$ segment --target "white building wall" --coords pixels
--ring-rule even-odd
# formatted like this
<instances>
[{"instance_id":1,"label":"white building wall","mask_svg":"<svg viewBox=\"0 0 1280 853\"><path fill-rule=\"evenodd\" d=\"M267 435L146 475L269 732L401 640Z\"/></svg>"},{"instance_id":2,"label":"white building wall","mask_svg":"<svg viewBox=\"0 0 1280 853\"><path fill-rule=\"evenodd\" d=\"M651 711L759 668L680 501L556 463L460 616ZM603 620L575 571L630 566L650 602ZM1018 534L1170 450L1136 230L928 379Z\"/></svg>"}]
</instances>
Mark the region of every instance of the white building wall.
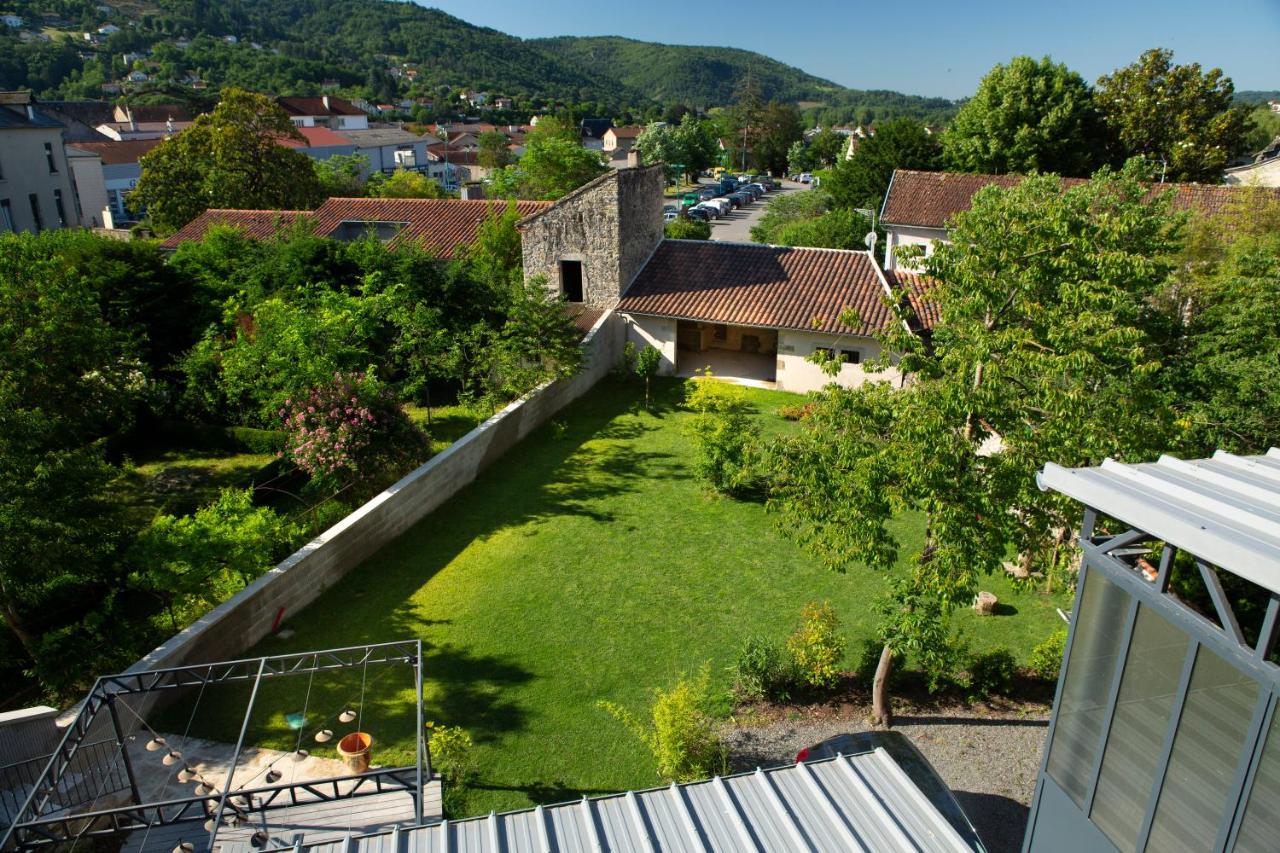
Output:
<instances>
[{"instance_id":1,"label":"white building wall","mask_svg":"<svg viewBox=\"0 0 1280 853\"><path fill-rule=\"evenodd\" d=\"M864 364L879 357L882 351L880 343L871 338L842 336L779 329L776 380L776 387L780 390L802 393L818 390L833 382L848 388L855 388L869 381L888 381L896 385L901 383L901 372L892 368L879 372L871 372L865 369ZM823 372L821 368L806 359L820 347L841 350L855 350L859 352L861 364L843 364L838 374L833 377Z\"/></svg>"},{"instance_id":2,"label":"white building wall","mask_svg":"<svg viewBox=\"0 0 1280 853\"><path fill-rule=\"evenodd\" d=\"M634 344L637 350L652 346L658 349L663 357L658 368L658 374L665 376L675 375L676 370L677 348L677 320L657 317L620 315L626 324L626 340Z\"/></svg>"},{"instance_id":3,"label":"white building wall","mask_svg":"<svg viewBox=\"0 0 1280 853\"><path fill-rule=\"evenodd\" d=\"M83 224L87 227L102 227L105 223L104 210L108 205L108 192L101 160L98 155L80 151L73 148L67 148L67 160L72 172Z\"/></svg>"},{"instance_id":4,"label":"white building wall","mask_svg":"<svg viewBox=\"0 0 1280 853\"><path fill-rule=\"evenodd\" d=\"M896 256L896 249L902 246L921 245L925 247L925 257L932 254L936 241L949 242L946 230L930 228L904 226L885 224L886 234L886 269L918 270L918 267L898 262Z\"/></svg>"}]
</instances>

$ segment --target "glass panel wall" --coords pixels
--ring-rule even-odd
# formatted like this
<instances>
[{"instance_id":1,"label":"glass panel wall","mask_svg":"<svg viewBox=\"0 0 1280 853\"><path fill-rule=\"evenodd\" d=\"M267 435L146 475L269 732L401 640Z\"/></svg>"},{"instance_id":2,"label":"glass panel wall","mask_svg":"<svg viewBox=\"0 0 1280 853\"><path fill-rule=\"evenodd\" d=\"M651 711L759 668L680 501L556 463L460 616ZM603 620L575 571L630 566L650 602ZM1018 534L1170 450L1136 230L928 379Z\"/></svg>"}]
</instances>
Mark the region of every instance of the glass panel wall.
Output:
<instances>
[{"instance_id":1,"label":"glass panel wall","mask_svg":"<svg viewBox=\"0 0 1280 853\"><path fill-rule=\"evenodd\" d=\"M1134 850L1152 790L1189 641L1186 635L1145 605L1140 605L1128 656L1126 660L1113 720L1109 731L1090 818L1121 851Z\"/></svg>"},{"instance_id":2,"label":"glass panel wall","mask_svg":"<svg viewBox=\"0 0 1280 853\"><path fill-rule=\"evenodd\" d=\"M1280 838L1280 713L1276 713L1271 722L1234 849L1235 853L1274 853Z\"/></svg>"},{"instance_id":3,"label":"glass panel wall","mask_svg":"<svg viewBox=\"0 0 1280 853\"><path fill-rule=\"evenodd\" d=\"M1212 851L1227 805L1227 801L1243 751L1259 689L1257 682L1243 674L1207 648L1201 647L1198 652L1158 802L1147 847L1149 851L1179 850Z\"/></svg>"},{"instance_id":4,"label":"glass panel wall","mask_svg":"<svg viewBox=\"0 0 1280 853\"><path fill-rule=\"evenodd\" d=\"M1047 765L1047 772L1077 805L1082 807L1094 768L1108 704L1110 687L1118 664L1130 597L1102 576L1098 570L1088 570L1075 618L1074 635Z\"/></svg>"}]
</instances>

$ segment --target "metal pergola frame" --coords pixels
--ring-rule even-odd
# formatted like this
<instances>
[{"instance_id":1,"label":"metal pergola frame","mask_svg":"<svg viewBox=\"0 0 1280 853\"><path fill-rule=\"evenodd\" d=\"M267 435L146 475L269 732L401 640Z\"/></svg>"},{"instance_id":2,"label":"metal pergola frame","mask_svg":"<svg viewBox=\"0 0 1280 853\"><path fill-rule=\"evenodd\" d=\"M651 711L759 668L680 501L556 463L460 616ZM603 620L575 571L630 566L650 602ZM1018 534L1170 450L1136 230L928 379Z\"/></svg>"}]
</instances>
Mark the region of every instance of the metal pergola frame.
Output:
<instances>
[{"instance_id":1,"label":"metal pergola frame","mask_svg":"<svg viewBox=\"0 0 1280 853\"><path fill-rule=\"evenodd\" d=\"M424 786L431 779L430 754L424 737L422 647L420 639L127 673L99 677L11 825L0 839L0 849L35 849L91 837L99 837L177 823L213 820L207 847L213 849L227 809L241 816L309 803L350 799L403 790L413 797L417 823L424 820ZM406 665L413 669L416 695L415 765L373 769L357 774L235 790L233 782L259 687L263 680L377 665ZM231 683L252 683L226 782L221 792L144 803L128 753L126 737L116 710L116 699L186 688ZM108 711L113 734L123 762L133 805L53 814L47 812L54 791L104 708ZM343 793L340 783L354 783Z\"/></svg>"},{"instance_id":2,"label":"metal pergola frame","mask_svg":"<svg viewBox=\"0 0 1280 853\"><path fill-rule=\"evenodd\" d=\"M1093 575L1106 579L1128 597L1117 658L1105 701L1106 710L1084 800L1079 808L1086 819L1091 813L1140 606L1150 609L1187 635L1187 647L1154 775L1154 784L1137 834L1136 850L1146 847L1191 681L1192 671L1200 648L1207 648L1258 684L1259 691L1227 796L1224 813L1215 834L1215 850L1230 850L1239 831L1244 803L1248 802L1267 732L1280 704L1280 667L1269 660L1280 639L1280 593L1271 591L1256 643L1248 643L1221 585L1217 568L1196 556L1195 563L1220 624L1190 606L1170 591L1170 576L1177 549L1153 535L1133 527L1120 534L1096 534L1099 511L1086 506L1079 541L1083 556L1065 648L1063 671L1059 677L1023 846L1024 853L1030 853L1034 835L1085 588ZM1145 577L1130 561L1137 553L1148 553L1152 544L1159 544L1161 555L1154 580Z\"/></svg>"}]
</instances>

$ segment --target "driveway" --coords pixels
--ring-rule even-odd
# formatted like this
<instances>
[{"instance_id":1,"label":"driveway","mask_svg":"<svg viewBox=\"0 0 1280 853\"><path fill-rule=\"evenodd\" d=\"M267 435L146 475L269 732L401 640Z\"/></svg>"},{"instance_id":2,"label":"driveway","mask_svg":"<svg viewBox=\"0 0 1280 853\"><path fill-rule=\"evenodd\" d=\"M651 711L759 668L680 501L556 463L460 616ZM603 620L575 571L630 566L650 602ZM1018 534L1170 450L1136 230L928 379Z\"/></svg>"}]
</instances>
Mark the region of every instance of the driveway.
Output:
<instances>
[{"instance_id":1,"label":"driveway","mask_svg":"<svg viewBox=\"0 0 1280 853\"><path fill-rule=\"evenodd\" d=\"M750 229L760 219L771 200L781 195L808 190L808 186L783 179L780 190L768 193L758 201L744 208L734 209L728 216L712 222L711 239L719 241L751 242Z\"/></svg>"}]
</instances>

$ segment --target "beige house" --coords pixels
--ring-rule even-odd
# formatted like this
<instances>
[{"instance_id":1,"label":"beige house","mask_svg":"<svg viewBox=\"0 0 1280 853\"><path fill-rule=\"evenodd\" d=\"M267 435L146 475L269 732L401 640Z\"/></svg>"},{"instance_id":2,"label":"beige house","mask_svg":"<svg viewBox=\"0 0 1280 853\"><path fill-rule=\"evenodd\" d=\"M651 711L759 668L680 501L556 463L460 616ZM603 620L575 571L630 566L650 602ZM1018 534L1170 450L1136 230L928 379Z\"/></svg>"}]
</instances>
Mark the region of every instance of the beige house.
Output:
<instances>
[{"instance_id":1,"label":"beige house","mask_svg":"<svg viewBox=\"0 0 1280 853\"><path fill-rule=\"evenodd\" d=\"M598 178L521 222L525 276L543 276L552 290L589 311L615 310L623 319L627 338L639 347L653 347L661 354L660 374L692 377L708 368L716 376L744 383L799 392L815 390L834 382L851 388L870 379L898 381L896 370L873 373L864 366L882 353L874 335L888 323L898 322L889 303L905 301L922 319L919 329L928 328L928 305L923 301L924 282L914 275L886 275L868 252L784 247L739 243L664 239L661 217L663 165L619 169ZM833 377L807 359L820 349L840 365Z\"/></svg>"},{"instance_id":2,"label":"beige house","mask_svg":"<svg viewBox=\"0 0 1280 853\"><path fill-rule=\"evenodd\" d=\"M641 133L646 129L642 126L624 126L622 127L611 127L604 133L603 138L602 150L607 153L614 152L620 152L624 153L630 150Z\"/></svg>"},{"instance_id":3,"label":"beige house","mask_svg":"<svg viewBox=\"0 0 1280 853\"><path fill-rule=\"evenodd\" d=\"M39 111L29 92L0 92L0 230L35 233L50 228L79 227L81 220L71 169L64 150L61 124Z\"/></svg>"}]
</instances>

